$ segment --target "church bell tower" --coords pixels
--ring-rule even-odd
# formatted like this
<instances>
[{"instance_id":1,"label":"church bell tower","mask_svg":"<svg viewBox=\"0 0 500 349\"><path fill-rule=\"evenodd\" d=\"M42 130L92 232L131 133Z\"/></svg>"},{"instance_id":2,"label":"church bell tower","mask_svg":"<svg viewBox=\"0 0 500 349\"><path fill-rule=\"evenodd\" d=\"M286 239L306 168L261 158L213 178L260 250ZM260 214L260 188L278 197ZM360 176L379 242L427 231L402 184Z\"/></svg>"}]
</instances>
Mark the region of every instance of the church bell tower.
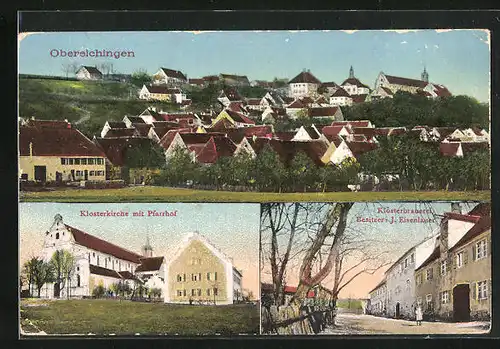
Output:
<instances>
[{"instance_id":1,"label":"church bell tower","mask_svg":"<svg viewBox=\"0 0 500 349\"><path fill-rule=\"evenodd\" d=\"M349 72L349 77L350 79L354 78L354 71L352 66L351 65Z\"/></svg>"},{"instance_id":2,"label":"church bell tower","mask_svg":"<svg viewBox=\"0 0 500 349\"><path fill-rule=\"evenodd\" d=\"M421 80L427 82L429 82L429 78L428 71L427 73L425 66L424 69L421 75Z\"/></svg>"},{"instance_id":3,"label":"church bell tower","mask_svg":"<svg viewBox=\"0 0 500 349\"><path fill-rule=\"evenodd\" d=\"M147 236L146 243L142 248L142 255L145 257L150 258L148 257L153 257L153 249L150 243L149 236L148 234Z\"/></svg>"}]
</instances>

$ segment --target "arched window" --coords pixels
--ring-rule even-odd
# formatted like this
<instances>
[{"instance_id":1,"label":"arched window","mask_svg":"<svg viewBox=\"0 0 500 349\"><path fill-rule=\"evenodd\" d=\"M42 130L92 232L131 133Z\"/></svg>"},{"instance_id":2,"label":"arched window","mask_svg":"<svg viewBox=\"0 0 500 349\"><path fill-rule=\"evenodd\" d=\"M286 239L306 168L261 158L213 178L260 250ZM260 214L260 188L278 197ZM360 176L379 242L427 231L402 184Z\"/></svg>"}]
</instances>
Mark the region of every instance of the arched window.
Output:
<instances>
[{"instance_id":1,"label":"arched window","mask_svg":"<svg viewBox=\"0 0 500 349\"><path fill-rule=\"evenodd\" d=\"M80 285L81 280L80 279L80 275L77 275L77 287L80 287L81 283Z\"/></svg>"},{"instance_id":2,"label":"arched window","mask_svg":"<svg viewBox=\"0 0 500 349\"><path fill-rule=\"evenodd\" d=\"M59 233L56 233L56 239L59 239Z\"/></svg>"}]
</instances>

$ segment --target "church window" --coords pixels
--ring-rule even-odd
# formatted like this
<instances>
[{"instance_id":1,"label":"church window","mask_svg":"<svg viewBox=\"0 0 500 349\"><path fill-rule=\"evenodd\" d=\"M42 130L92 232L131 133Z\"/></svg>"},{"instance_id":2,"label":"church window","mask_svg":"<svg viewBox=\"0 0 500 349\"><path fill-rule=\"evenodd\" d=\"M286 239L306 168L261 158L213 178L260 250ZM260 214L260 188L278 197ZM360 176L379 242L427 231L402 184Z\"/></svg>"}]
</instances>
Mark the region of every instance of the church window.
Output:
<instances>
[{"instance_id":1,"label":"church window","mask_svg":"<svg viewBox=\"0 0 500 349\"><path fill-rule=\"evenodd\" d=\"M56 233L56 239L59 239L59 233Z\"/></svg>"},{"instance_id":2,"label":"church window","mask_svg":"<svg viewBox=\"0 0 500 349\"><path fill-rule=\"evenodd\" d=\"M214 275L214 279L216 282L217 278L217 272L215 272Z\"/></svg>"},{"instance_id":3,"label":"church window","mask_svg":"<svg viewBox=\"0 0 500 349\"><path fill-rule=\"evenodd\" d=\"M99 256L97 256L97 266L99 266Z\"/></svg>"},{"instance_id":4,"label":"church window","mask_svg":"<svg viewBox=\"0 0 500 349\"><path fill-rule=\"evenodd\" d=\"M77 275L77 287L80 287L81 286L80 282L81 284L80 275Z\"/></svg>"}]
</instances>

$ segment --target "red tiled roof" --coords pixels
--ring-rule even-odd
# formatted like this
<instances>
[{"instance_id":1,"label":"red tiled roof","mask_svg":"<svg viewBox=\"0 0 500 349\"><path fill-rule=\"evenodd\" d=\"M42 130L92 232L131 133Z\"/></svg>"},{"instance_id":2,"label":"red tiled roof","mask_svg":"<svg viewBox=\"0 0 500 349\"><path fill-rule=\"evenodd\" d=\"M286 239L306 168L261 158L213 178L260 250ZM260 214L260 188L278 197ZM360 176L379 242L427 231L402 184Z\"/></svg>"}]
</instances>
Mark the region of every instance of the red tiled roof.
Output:
<instances>
[{"instance_id":1,"label":"red tiled roof","mask_svg":"<svg viewBox=\"0 0 500 349\"><path fill-rule=\"evenodd\" d=\"M421 80L399 77L387 75L384 74L390 84L400 85L416 87L424 88L429 84L426 82Z\"/></svg>"},{"instance_id":2,"label":"red tiled roof","mask_svg":"<svg viewBox=\"0 0 500 349\"><path fill-rule=\"evenodd\" d=\"M314 101L312 97L307 96L303 96L299 98L303 104L308 105L314 103Z\"/></svg>"},{"instance_id":3,"label":"red tiled roof","mask_svg":"<svg viewBox=\"0 0 500 349\"><path fill-rule=\"evenodd\" d=\"M98 275L120 279L122 279L121 275L117 272L117 271L98 266L97 265L89 264L90 275L91 274Z\"/></svg>"},{"instance_id":4,"label":"red tiled roof","mask_svg":"<svg viewBox=\"0 0 500 349\"><path fill-rule=\"evenodd\" d=\"M268 125L255 125L257 126L244 127L227 130L227 135L232 141L236 143L240 143L243 138L252 137L254 136L259 137L268 138L272 138L273 132L272 127Z\"/></svg>"},{"instance_id":5,"label":"red tiled roof","mask_svg":"<svg viewBox=\"0 0 500 349\"><path fill-rule=\"evenodd\" d=\"M269 144L273 150L277 153L284 164L288 165L299 152L301 151L307 155L316 165L323 165L321 159L327 150L329 145L325 142L320 140L316 140L305 142L288 141L277 139L273 139L257 138L256 140L251 142L251 144L256 152L259 153L263 150L265 145Z\"/></svg>"},{"instance_id":6,"label":"red tiled roof","mask_svg":"<svg viewBox=\"0 0 500 349\"><path fill-rule=\"evenodd\" d=\"M454 212L446 212L445 211L444 216L450 219L462 221L466 222L477 223L481 217L482 216L466 214L462 214Z\"/></svg>"},{"instance_id":7,"label":"red tiled roof","mask_svg":"<svg viewBox=\"0 0 500 349\"><path fill-rule=\"evenodd\" d=\"M297 290L297 287L295 286L285 286L284 288L284 292L290 294L295 294ZM309 290L307 294L307 298L313 298L315 297L315 293L314 290Z\"/></svg>"},{"instance_id":8,"label":"red tiled roof","mask_svg":"<svg viewBox=\"0 0 500 349\"><path fill-rule=\"evenodd\" d=\"M125 122L121 121L117 122L113 121L107 121L107 125L108 124L110 128L114 129L119 128L127 128Z\"/></svg>"},{"instance_id":9,"label":"red tiled roof","mask_svg":"<svg viewBox=\"0 0 500 349\"><path fill-rule=\"evenodd\" d=\"M350 94L342 88L339 88L330 96L335 97L347 97L352 98Z\"/></svg>"},{"instance_id":10,"label":"red tiled roof","mask_svg":"<svg viewBox=\"0 0 500 349\"><path fill-rule=\"evenodd\" d=\"M333 87L337 88L340 86L334 82L323 82L321 85L321 87Z\"/></svg>"},{"instance_id":11,"label":"red tiled roof","mask_svg":"<svg viewBox=\"0 0 500 349\"><path fill-rule=\"evenodd\" d=\"M326 136L333 136L338 135L340 131L344 128L344 125L337 125L333 126L326 126L321 129L322 133ZM350 130L346 128L348 132Z\"/></svg>"},{"instance_id":12,"label":"red tiled roof","mask_svg":"<svg viewBox=\"0 0 500 349\"><path fill-rule=\"evenodd\" d=\"M440 257L440 247L439 240L440 242L440 237L439 235L436 239L435 246L432 252L429 256L415 271L420 270L436 260Z\"/></svg>"},{"instance_id":13,"label":"red tiled roof","mask_svg":"<svg viewBox=\"0 0 500 349\"><path fill-rule=\"evenodd\" d=\"M308 116L312 118L317 117L332 117L338 112L339 108L340 107L319 107L317 108L308 108Z\"/></svg>"},{"instance_id":14,"label":"red tiled roof","mask_svg":"<svg viewBox=\"0 0 500 349\"><path fill-rule=\"evenodd\" d=\"M194 85L204 85L205 82L204 79L200 78L190 78L189 80L188 78L188 83Z\"/></svg>"},{"instance_id":15,"label":"red tiled roof","mask_svg":"<svg viewBox=\"0 0 500 349\"><path fill-rule=\"evenodd\" d=\"M470 211L469 210L468 215L477 216L489 216L491 213L491 203L487 202L482 202L477 205Z\"/></svg>"},{"instance_id":16,"label":"red tiled roof","mask_svg":"<svg viewBox=\"0 0 500 349\"><path fill-rule=\"evenodd\" d=\"M370 88L368 86L360 82L359 79L355 78L348 78L340 85L343 86L347 84L354 85L358 87Z\"/></svg>"},{"instance_id":17,"label":"red tiled roof","mask_svg":"<svg viewBox=\"0 0 500 349\"><path fill-rule=\"evenodd\" d=\"M435 127L436 130L439 134L441 139L443 139L450 135L451 134L457 129L453 127Z\"/></svg>"},{"instance_id":18,"label":"red tiled roof","mask_svg":"<svg viewBox=\"0 0 500 349\"><path fill-rule=\"evenodd\" d=\"M136 133L136 129L134 128L111 128L106 132L105 137L106 138L116 138L120 137L127 138L133 137Z\"/></svg>"},{"instance_id":19,"label":"red tiled roof","mask_svg":"<svg viewBox=\"0 0 500 349\"><path fill-rule=\"evenodd\" d=\"M126 116L127 119L133 124L145 124L145 122L143 118L139 116Z\"/></svg>"},{"instance_id":20,"label":"red tiled roof","mask_svg":"<svg viewBox=\"0 0 500 349\"><path fill-rule=\"evenodd\" d=\"M164 257L150 257L146 258L141 258L140 261L140 265L136 268L135 272L137 272L158 271L163 263L164 261Z\"/></svg>"},{"instance_id":21,"label":"red tiled roof","mask_svg":"<svg viewBox=\"0 0 500 349\"><path fill-rule=\"evenodd\" d=\"M243 112L245 111L244 102L242 101L231 101L226 108L236 112Z\"/></svg>"},{"instance_id":22,"label":"red tiled roof","mask_svg":"<svg viewBox=\"0 0 500 349\"><path fill-rule=\"evenodd\" d=\"M303 128L307 133L310 137L312 139L318 139L321 135L311 126L303 126Z\"/></svg>"},{"instance_id":23,"label":"red tiled roof","mask_svg":"<svg viewBox=\"0 0 500 349\"><path fill-rule=\"evenodd\" d=\"M70 128L59 128L21 126L19 129L19 152L20 156L30 156L30 143L33 156L92 156L105 157L104 153L89 139L76 129Z\"/></svg>"},{"instance_id":24,"label":"red tiled roof","mask_svg":"<svg viewBox=\"0 0 500 349\"><path fill-rule=\"evenodd\" d=\"M453 157L451 156L456 156L460 146L460 143L456 142L457 143L440 143L440 145L439 147L441 155L446 156Z\"/></svg>"},{"instance_id":25,"label":"red tiled roof","mask_svg":"<svg viewBox=\"0 0 500 349\"><path fill-rule=\"evenodd\" d=\"M490 229L491 229L491 216L487 215L489 216L484 216L480 218L474 226L457 242L455 246L453 246L452 250L455 250L463 246L476 237Z\"/></svg>"},{"instance_id":26,"label":"red tiled roof","mask_svg":"<svg viewBox=\"0 0 500 349\"><path fill-rule=\"evenodd\" d=\"M161 67L163 68L160 69L169 77L178 79L186 81L187 79L185 75L180 71L170 69Z\"/></svg>"},{"instance_id":27,"label":"red tiled roof","mask_svg":"<svg viewBox=\"0 0 500 349\"><path fill-rule=\"evenodd\" d=\"M370 138L372 138L375 134L375 128L369 127L353 127L352 130L354 134L361 134L365 136L369 139Z\"/></svg>"},{"instance_id":28,"label":"red tiled roof","mask_svg":"<svg viewBox=\"0 0 500 349\"><path fill-rule=\"evenodd\" d=\"M250 119L241 113L233 111L229 109L225 109L225 112L236 122L250 124L255 124L255 121Z\"/></svg>"},{"instance_id":29,"label":"red tiled roof","mask_svg":"<svg viewBox=\"0 0 500 349\"><path fill-rule=\"evenodd\" d=\"M434 91L438 97L448 97L452 96L451 92L444 86L442 85L436 84L432 84L433 88L434 86Z\"/></svg>"},{"instance_id":30,"label":"red tiled roof","mask_svg":"<svg viewBox=\"0 0 500 349\"><path fill-rule=\"evenodd\" d=\"M307 71L308 72L302 72L298 74L298 75L288 82L289 84L300 83L304 83L321 84L321 81L317 79L314 75Z\"/></svg>"},{"instance_id":31,"label":"red tiled roof","mask_svg":"<svg viewBox=\"0 0 500 349\"><path fill-rule=\"evenodd\" d=\"M202 79L207 82L214 82L219 81L219 76L213 75L209 75L211 76L204 76Z\"/></svg>"},{"instance_id":32,"label":"red tiled roof","mask_svg":"<svg viewBox=\"0 0 500 349\"><path fill-rule=\"evenodd\" d=\"M190 120L191 119L196 119L196 117L194 113L159 113L159 116L165 121L175 122L179 122L179 120L184 119Z\"/></svg>"},{"instance_id":33,"label":"red tiled roof","mask_svg":"<svg viewBox=\"0 0 500 349\"><path fill-rule=\"evenodd\" d=\"M178 122L172 121L156 121L152 123L152 124L154 128L161 127L179 127Z\"/></svg>"},{"instance_id":34,"label":"red tiled roof","mask_svg":"<svg viewBox=\"0 0 500 349\"><path fill-rule=\"evenodd\" d=\"M139 259L143 257L136 253L130 251L106 241L84 232L78 229L65 224L65 226L72 234L76 243L80 245L84 246L90 249L111 255L117 258L129 261L136 263L139 263Z\"/></svg>"},{"instance_id":35,"label":"red tiled roof","mask_svg":"<svg viewBox=\"0 0 500 349\"><path fill-rule=\"evenodd\" d=\"M150 124L134 124L133 126L136 131L137 129L137 134L142 137L147 137L150 129L152 128L152 125Z\"/></svg>"}]
</instances>

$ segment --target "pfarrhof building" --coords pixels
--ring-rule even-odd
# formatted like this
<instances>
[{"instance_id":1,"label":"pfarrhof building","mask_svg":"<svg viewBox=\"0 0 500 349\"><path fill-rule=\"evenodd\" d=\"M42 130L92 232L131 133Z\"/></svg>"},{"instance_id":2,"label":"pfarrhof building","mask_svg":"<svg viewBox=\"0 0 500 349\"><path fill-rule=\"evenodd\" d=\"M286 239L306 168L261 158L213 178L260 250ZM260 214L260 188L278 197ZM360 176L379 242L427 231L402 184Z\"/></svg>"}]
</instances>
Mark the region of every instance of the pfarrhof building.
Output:
<instances>
[{"instance_id":1,"label":"pfarrhof building","mask_svg":"<svg viewBox=\"0 0 500 349\"><path fill-rule=\"evenodd\" d=\"M162 290L162 296L165 302L174 303L201 303L230 304L242 298L242 273L234 265L232 259L219 250L203 236L197 232L188 234L172 257L160 256L153 256L153 249L148 239L141 252L137 253L129 250L64 223L61 215L57 214L51 227L45 233L42 257L46 262L50 261L56 251L66 250L73 256L75 261L69 278L62 287L57 283L46 283L41 290L41 297L47 298L90 297L95 287L102 286L109 289L111 285L121 282L128 283L132 289L140 284L149 288L158 288Z\"/></svg>"},{"instance_id":2,"label":"pfarrhof building","mask_svg":"<svg viewBox=\"0 0 500 349\"><path fill-rule=\"evenodd\" d=\"M465 321L478 320L489 320L491 316L491 208L489 203L480 203L468 213L463 213L460 205L453 203L451 212L446 212L442 218L438 232L407 251L387 270L382 281L370 291L369 312L374 315L398 318L414 319L416 306L422 306L425 320Z\"/></svg>"}]
</instances>

